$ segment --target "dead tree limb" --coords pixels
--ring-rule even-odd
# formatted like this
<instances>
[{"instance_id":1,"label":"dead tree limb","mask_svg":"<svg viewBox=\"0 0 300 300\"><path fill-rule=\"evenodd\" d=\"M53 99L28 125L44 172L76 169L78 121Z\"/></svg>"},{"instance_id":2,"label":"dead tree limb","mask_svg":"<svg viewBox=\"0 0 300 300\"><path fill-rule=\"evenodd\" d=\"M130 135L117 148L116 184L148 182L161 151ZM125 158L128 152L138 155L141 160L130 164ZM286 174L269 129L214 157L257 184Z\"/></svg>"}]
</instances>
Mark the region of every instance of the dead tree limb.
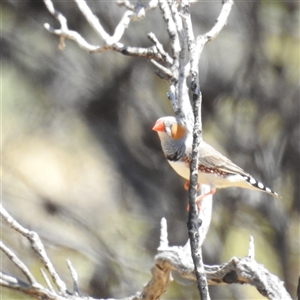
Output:
<instances>
[{"instance_id":1,"label":"dead tree limb","mask_svg":"<svg viewBox=\"0 0 300 300\"><path fill-rule=\"evenodd\" d=\"M1 206L0 213L2 220L8 224L11 228L21 234L28 239L36 255L40 258L42 265L41 271L46 283L46 287L39 283L27 267L15 253L1 242L0 248L13 264L18 267L25 276L28 282L22 280L2 271L0 273L0 285L4 287L19 291L34 298L52 300L65 300L69 299L76 300L93 300L93 298L80 295L78 287L79 285L76 272L69 261L67 262L73 282L73 292L63 289L56 291L52 286L51 282L44 269L50 273L49 268L49 263L53 266L48 256L37 233L29 230L25 228L20 224ZM216 265L212 266L204 265L204 271L209 285L238 283L239 284L250 284L256 287L261 294L271 300L284 299L292 299L285 289L282 281L268 271L264 266L257 263L254 258L254 245L253 238L250 238L249 249L248 255L243 258L234 257L228 262L221 265ZM145 286L142 291L133 296L126 297L125 300L159 299L167 289L170 281L170 276L171 272L176 272L183 278L196 281L194 265L191 255L191 249L188 241L185 246L169 246L166 221L164 218L161 223L161 230L160 243L152 272L152 278ZM52 283L53 281L58 289L56 276L51 275ZM206 235L202 228L208 228L208 225L200 228L202 237ZM61 279L60 285L65 288L66 284ZM36 236L33 242L31 235ZM207 201L211 203L206 197L203 201ZM211 210L204 213L211 214ZM39 253L38 249L44 249Z\"/></svg>"},{"instance_id":2,"label":"dead tree limb","mask_svg":"<svg viewBox=\"0 0 300 300\"><path fill-rule=\"evenodd\" d=\"M254 239L250 236L248 256L241 258L233 257L229 262L214 266L204 265L204 271L209 285L238 283L239 284L249 284L255 287L261 295L271 300L285 299L290 300L292 299L286 290L282 281L276 276L272 274L262 265L256 262L254 258ZM166 230L166 225L162 225L161 244L158 249L159 253L155 256L155 264L152 270L152 279L144 288L141 299L158 299L167 288L171 272L175 272L183 278L196 281L194 265L190 253L190 248L188 242L184 247L172 246L168 246Z\"/></svg>"}]
</instances>

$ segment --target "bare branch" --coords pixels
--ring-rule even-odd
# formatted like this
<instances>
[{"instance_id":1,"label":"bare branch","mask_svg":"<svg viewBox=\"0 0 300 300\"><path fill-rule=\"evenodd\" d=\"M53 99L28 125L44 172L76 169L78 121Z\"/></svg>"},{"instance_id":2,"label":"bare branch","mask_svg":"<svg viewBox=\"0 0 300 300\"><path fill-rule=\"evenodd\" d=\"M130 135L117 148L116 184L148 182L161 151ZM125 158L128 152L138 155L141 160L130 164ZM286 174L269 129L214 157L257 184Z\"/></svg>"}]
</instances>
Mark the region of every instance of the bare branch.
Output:
<instances>
[{"instance_id":1,"label":"bare branch","mask_svg":"<svg viewBox=\"0 0 300 300\"><path fill-rule=\"evenodd\" d=\"M163 260L159 261L156 260L156 262L154 266L151 271L152 273L152 278L149 282L144 288L141 294L138 298L139 299L148 299L150 300L159 299L164 292L165 294L169 281L170 281L171 265L166 261L165 263Z\"/></svg>"},{"instance_id":2,"label":"bare branch","mask_svg":"<svg viewBox=\"0 0 300 300\"><path fill-rule=\"evenodd\" d=\"M168 236L167 226L167 222L165 218L162 218L161 221L160 242L159 247L158 246L158 251L163 251L163 250L168 248L169 247Z\"/></svg>"},{"instance_id":3,"label":"bare branch","mask_svg":"<svg viewBox=\"0 0 300 300\"><path fill-rule=\"evenodd\" d=\"M67 290L65 283L61 280L54 267L47 255L43 244L40 239L37 233L33 231L30 231L21 225L15 220L9 214L3 207L4 206L0 205L0 214L2 217L10 227L20 233L30 241L32 248L41 260L51 276L53 281L56 285L61 293L65 294Z\"/></svg>"},{"instance_id":4,"label":"bare branch","mask_svg":"<svg viewBox=\"0 0 300 300\"><path fill-rule=\"evenodd\" d=\"M172 63L172 60L169 56L163 49L162 45L157 40L153 39L155 45L148 48L135 47L127 46L119 42L125 30L131 21L140 20L144 11L154 9L157 5L157 1L152 1L143 10L140 5L134 6L135 13L130 11L126 11L116 28L113 36L108 35L97 18L92 12L84 0L74 0L89 23L101 38L104 42L104 45L93 45L86 41L79 33L68 28L67 21L63 14L55 9L51 0L44 0L45 5L51 14L59 21L61 28L57 29L52 28L47 22L43 27L51 33L60 36L59 50L63 50L65 47L65 39L73 40L82 49L91 53L100 53L108 50L112 50L120 53L124 55L149 59L153 59L166 64ZM125 0L124 5L128 5L129 2Z\"/></svg>"},{"instance_id":5,"label":"bare branch","mask_svg":"<svg viewBox=\"0 0 300 300\"><path fill-rule=\"evenodd\" d=\"M37 282L32 274L23 262L7 247L4 245L2 241L0 241L0 248L8 257L21 271L26 277L30 283L30 284L34 286L38 284Z\"/></svg>"},{"instance_id":6,"label":"bare branch","mask_svg":"<svg viewBox=\"0 0 300 300\"><path fill-rule=\"evenodd\" d=\"M67 28L55 29L51 27L48 23L45 23L43 27L51 33L59 36L60 38L59 49L62 50L66 47L64 42L65 38L75 41L79 47L89 52L101 52L100 49L103 49L103 47L93 45L87 42L78 32L70 30Z\"/></svg>"},{"instance_id":7,"label":"bare branch","mask_svg":"<svg viewBox=\"0 0 300 300\"><path fill-rule=\"evenodd\" d=\"M187 39L188 48L190 53L190 71L192 76L191 81L192 101L194 122L193 127L193 135L192 154L190 166L189 204L190 208L188 221L188 225L190 240L192 257L194 263L199 292L202 299L210 299L208 291L206 278L203 271L203 265L199 232L199 228L201 228L202 220L198 218L195 202L196 196L196 189L198 181L198 151L202 137L202 125L201 114L202 96L200 88L198 70L198 66L200 58L204 45L211 39L209 35L200 36L195 43L190 13L190 5L188 0L181 0L182 12L182 21L184 25L185 32L183 32L179 22L176 18L177 15L174 9L172 11L176 21L175 21L180 39L181 48L179 63L178 102L179 108L183 109L184 100L181 94L184 90L183 82L186 82L187 75L185 74L186 66L184 65L185 57L185 47ZM209 33L214 33L216 37L217 35L223 27L221 23L224 23L224 18L229 16L230 9L226 10L227 14L224 13L224 4L220 15L218 25L215 25ZM187 112L183 117L187 118L190 114ZM174 2L172 7L174 8Z\"/></svg>"},{"instance_id":8,"label":"bare branch","mask_svg":"<svg viewBox=\"0 0 300 300\"><path fill-rule=\"evenodd\" d=\"M148 33L148 38L153 42L156 47L158 52L161 56L164 62L166 62L168 66L169 66L173 64L173 60L169 55L163 48L163 45L159 42L154 33L150 32L152 33Z\"/></svg>"},{"instance_id":9,"label":"bare branch","mask_svg":"<svg viewBox=\"0 0 300 300\"><path fill-rule=\"evenodd\" d=\"M66 298L50 291L46 289L42 286L38 284L32 285L28 284L23 281L19 279L6 274L0 271L0 285L4 286L4 287L16 290L18 290L30 296L38 299L53 300L66 300ZM72 298L72 300L76 300L76 298Z\"/></svg>"},{"instance_id":10,"label":"bare branch","mask_svg":"<svg viewBox=\"0 0 300 300\"><path fill-rule=\"evenodd\" d=\"M46 282L47 288L38 283L23 262L8 248L0 241L0 248L17 267L21 270L28 280L29 284L17 278L0 271L0 285L14 290L18 290L25 294L37 299L52 300L65 300L69 299L76 300L94 300L90 297L80 297L78 294L78 281L76 272L69 260L67 263L72 277L74 288L74 294L69 293L66 289L65 283L61 281L45 252L44 247L39 239L38 235L34 232L27 229L22 226L10 216L6 210L0 205L0 214L5 221L9 224L11 228L15 230L27 238L30 242L34 251L42 261L44 265L50 274L54 283L58 286L59 294L54 290L48 277L45 272L41 269L42 275ZM123 299L124 300L133 300L138 298L135 296L131 296Z\"/></svg>"},{"instance_id":11,"label":"bare branch","mask_svg":"<svg viewBox=\"0 0 300 300\"><path fill-rule=\"evenodd\" d=\"M55 293L55 290L54 290L50 281L45 271L41 268L40 270L43 277L46 283L48 288L51 292Z\"/></svg>"},{"instance_id":12,"label":"bare branch","mask_svg":"<svg viewBox=\"0 0 300 300\"><path fill-rule=\"evenodd\" d=\"M222 9L216 23L210 31L203 35L199 35L196 39L195 43L196 43L194 47L193 46L193 51L191 55L191 73L193 77L197 76L192 74L198 74L198 66L201 54L203 50L204 45L208 42L211 41L217 37L217 36L226 24L229 14L234 3L233 0L224 0L223 3Z\"/></svg>"},{"instance_id":13,"label":"bare branch","mask_svg":"<svg viewBox=\"0 0 300 300\"><path fill-rule=\"evenodd\" d=\"M170 80L174 78L172 73L171 70L170 70L162 65L158 63L158 62L153 59L151 59L150 62L154 65L162 72L161 77L165 79Z\"/></svg>"},{"instance_id":14,"label":"bare branch","mask_svg":"<svg viewBox=\"0 0 300 300\"><path fill-rule=\"evenodd\" d=\"M178 60L180 49L181 51L180 44L178 34L176 28L175 22L174 22L168 2L164 0L159 0L159 6L162 12L164 20L165 20L167 26L167 30L170 38L171 40L172 53L173 63L173 68L175 71L178 65Z\"/></svg>"},{"instance_id":15,"label":"bare branch","mask_svg":"<svg viewBox=\"0 0 300 300\"><path fill-rule=\"evenodd\" d=\"M135 57L145 58L150 60L150 58L163 63L165 62L163 58L158 51L155 45L148 48L135 47L127 46L121 43L116 43L112 45L106 45L102 47L96 48L97 49L91 51L91 53L100 53L108 50L112 50L120 53L124 55Z\"/></svg>"},{"instance_id":16,"label":"bare branch","mask_svg":"<svg viewBox=\"0 0 300 300\"><path fill-rule=\"evenodd\" d=\"M174 111L175 112L179 110L177 101L176 100L175 92L176 88L175 86L177 83L177 81L173 82L170 83L169 92L168 91L167 96L170 101Z\"/></svg>"},{"instance_id":17,"label":"bare branch","mask_svg":"<svg viewBox=\"0 0 300 300\"><path fill-rule=\"evenodd\" d=\"M188 74L185 73L186 55L186 34L183 29L182 19L181 18L178 9L178 4L176 1L168 0L172 15L175 23L180 45L180 50L178 60L178 66L176 66L177 70L178 77L177 97L176 96L178 103L179 111L175 112L177 114L182 114L183 119L187 119L189 115L192 115L187 86L186 81Z\"/></svg>"},{"instance_id":18,"label":"bare branch","mask_svg":"<svg viewBox=\"0 0 300 300\"><path fill-rule=\"evenodd\" d=\"M203 244L208 232L210 226L212 214L213 195L209 195L207 196L201 200L201 208L197 216L199 222L201 219L201 225L198 231L199 231L199 246L201 247ZM201 185L200 195L201 194L205 194L209 192L210 190L210 186L206 185ZM190 247L189 241L188 241L185 247L191 248Z\"/></svg>"},{"instance_id":19,"label":"bare branch","mask_svg":"<svg viewBox=\"0 0 300 300\"><path fill-rule=\"evenodd\" d=\"M73 266L70 260L66 260L67 264L68 267L72 278L73 284L73 294L75 295L79 295L78 278L77 272L76 271Z\"/></svg>"},{"instance_id":20,"label":"bare branch","mask_svg":"<svg viewBox=\"0 0 300 300\"><path fill-rule=\"evenodd\" d=\"M13 289L18 289L22 287L25 288L29 288L30 286L29 284L21 280L4 273L5 272L0 271L0 285L7 287L9 287Z\"/></svg>"},{"instance_id":21,"label":"bare branch","mask_svg":"<svg viewBox=\"0 0 300 300\"><path fill-rule=\"evenodd\" d=\"M123 35L125 28L123 28L123 32L122 33L122 29L120 26L118 33L116 30L114 36L111 36L107 34L107 33L102 26L98 18L93 13L89 7L86 3L85 0L74 0L74 1L77 5L79 9L85 17L88 22L102 40L104 40L107 45L110 45L114 43L119 41L120 37ZM128 12L126 12L122 19L120 23L123 21L125 26L125 22L123 19L126 18L130 20L129 18L132 13L132 12L126 13ZM127 26L128 24L128 20L126 20Z\"/></svg>"},{"instance_id":22,"label":"bare branch","mask_svg":"<svg viewBox=\"0 0 300 300\"><path fill-rule=\"evenodd\" d=\"M187 37L187 41L188 47L190 54L190 61L187 63L185 71L187 75L191 68L191 65L193 65L192 69L197 69L199 61L197 59L194 54L195 52L195 41L192 24L190 12L190 8L189 1L187 0L182 0L182 17L183 23ZM193 79L196 80L198 79Z\"/></svg>"},{"instance_id":23,"label":"bare branch","mask_svg":"<svg viewBox=\"0 0 300 300\"><path fill-rule=\"evenodd\" d=\"M59 11L55 10L54 6L51 0L44 0L44 3L47 8L52 15L58 20L61 25L62 29L66 29L67 27L67 20Z\"/></svg>"},{"instance_id":24,"label":"bare branch","mask_svg":"<svg viewBox=\"0 0 300 300\"><path fill-rule=\"evenodd\" d=\"M214 40L219 34L223 28L227 23L227 20L234 2L233 0L223 0L223 6L220 14L216 22L216 23L210 31L205 34L208 40L208 42Z\"/></svg>"},{"instance_id":25,"label":"bare branch","mask_svg":"<svg viewBox=\"0 0 300 300\"><path fill-rule=\"evenodd\" d=\"M249 239L249 243L248 256L249 258L254 260L255 256L255 253L254 240L252 235L250 235Z\"/></svg>"},{"instance_id":26,"label":"bare branch","mask_svg":"<svg viewBox=\"0 0 300 300\"><path fill-rule=\"evenodd\" d=\"M216 265L212 266L204 265L205 274L209 284L230 284L234 283L245 284L249 284L255 286L260 293L269 299L274 300L283 299L290 300L292 299L287 292L279 278L272 274L262 265L247 256L248 257L240 258L234 257L228 262L221 265ZM170 272L175 271L183 278L195 281L196 280L194 268L194 265L187 247L182 247L172 246L156 255L155 260L155 266L152 271L152 278L146 287L151 284L153 287L158 286L160 287L156 289L155 296L161 296L159 292L163 293L167 288ZM159 286L159 281L162 285Z\"/></svg>"},{"instance_id":27,"label":"bare branch","mask_svg":"<svg viewBox=\"0 0 300 300\"><path fill-rule=\"evenodd\" d=\"M181 3L182 9L182 11L181 16L183 21L183 25L186 33L187 39L188 48L191 54L192 52L191 47L194 42L195 39L194 36L192 24L190 12L190 7L189 0L182 0L182 5Z\"/></svg>"},{"instance_id":28,"label":"bare branch","mask_svg":"<svg viewBox=\"0 0 300 300\"><path fill-rule=\"evenodd\" d=\"M198 154L196 157L192 157L191 166L190 176L189 199L189 204L190 208L188 220L188 228L190 240L190 246L192 257L194 263L194 267L195 273L197 280L197 284L201 300L209 300L210 298L208 290L208 286L203 263L201 243L205 240L205 236L201 238L201 229L204 218L205 221L205 227L202 232L206 235L208 230L211 219L211 213L212 212L208 213L207 207L205 207L205 215L203 212L200 217L201 209L199 214L197 216L197 210L195 202L196 198L196 191L198 172ZM200 136L198 132L194 129L194 134L193 153L194 155L195 147L199 147L200 141ZM204 206L212 206L212 195L204 198L208 198L204 204ZM195 129L199 125L199 121L196 115L195 120Z\"/></svg>"},{"instance_id":29,"label":"bare branch","mask_svg":"<svg viewBox=\"0 0 300 300\"><path fill-rule=\"evenodd\" d=\"M156 45L148 48L134 47L126 46L121 43L116 43L112 45L98 46L92 45L87 42L78 32L67 29L61 30L63 29L55 29L50 26L47 22L44 26L50 33L60 36L60 37L67 38L76 42L79 47L91 53L100 53L108 50L112 50L121 53L121 54L136 57L151 59L156 59L154 60L165 62L164 58L158 53ZM61 50L65 47L64 43L64 39L60 41L59 47Z\"/></svg>"},{"instance_id":30,"label":"bare branch","mask_svg":"<svg viewBox=\"0 0 300 300\"><path fill-rule=\"evenodd\" d=\"M206 34L197 37L196 42L194 39L192 25L189 13L190 9L188 1L182 1L183 9L183 21L188 38L188 42L190 53L190 71L192 76L191 81L191 89L192 93L194 117L193 142L191 165L191 173L189 194L190 202L190 216L194 221L197 219L196 214L196 209L194 203L196 195L196 189L198 174L198 151L201 139L202 139L202 126L201 111L202 97L199 80L198 70L199 60L205 44L217 36L226 23L233 4L233 0L224 0L221 12L217 22L213 28Z\"/></svg>"}]
</instances>

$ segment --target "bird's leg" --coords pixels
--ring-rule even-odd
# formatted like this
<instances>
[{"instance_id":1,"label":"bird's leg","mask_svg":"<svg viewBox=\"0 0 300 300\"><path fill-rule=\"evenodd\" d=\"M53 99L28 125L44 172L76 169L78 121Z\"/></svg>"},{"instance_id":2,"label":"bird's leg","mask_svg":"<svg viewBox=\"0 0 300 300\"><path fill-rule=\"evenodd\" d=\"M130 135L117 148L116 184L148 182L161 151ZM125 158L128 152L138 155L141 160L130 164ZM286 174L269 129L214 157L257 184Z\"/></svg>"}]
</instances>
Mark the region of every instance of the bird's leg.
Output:
<instances>
[{"instance_id":1,"label":"bird's leg","mask_svg":"<svg viewBox=\"0 0 300 300\"><path fill-rule=\"evenodd\" d=\"M184 184L184 189L186 190L190 189L189 188L190 181L188 180L186 180ZM200 188L200 186L201 185L197 184L196 191L198 192Z\"/></svg>"},{"instance_id":2,"label":"bird's leg","mask_svg":"<svg viewBox=\"0 0 300 300\"><path fill-rule=\"evenodd\" d=\"M201 207L200 203L205 197L209 195L213 195L216 191L216 188L214 188L209 191L209 192L199 196L196 198L195 202L197 206L198 210L198 213L201 209ZM189 211L189 204L187 207L187 211Z\"/></svg>"},{"instance_id":3,"label":"bird's leg","mask_svg":"<svg viewBox=\"0 0 300 300\"><path fill-rule=\"evenodd\" d=\"M216 188L212 188L209 192L199 196L196 198L195 203L197 204L198 210L199 212L201 208L200 203L206 196L215 194L216 190Z\"/></svg>"}]
</instances>

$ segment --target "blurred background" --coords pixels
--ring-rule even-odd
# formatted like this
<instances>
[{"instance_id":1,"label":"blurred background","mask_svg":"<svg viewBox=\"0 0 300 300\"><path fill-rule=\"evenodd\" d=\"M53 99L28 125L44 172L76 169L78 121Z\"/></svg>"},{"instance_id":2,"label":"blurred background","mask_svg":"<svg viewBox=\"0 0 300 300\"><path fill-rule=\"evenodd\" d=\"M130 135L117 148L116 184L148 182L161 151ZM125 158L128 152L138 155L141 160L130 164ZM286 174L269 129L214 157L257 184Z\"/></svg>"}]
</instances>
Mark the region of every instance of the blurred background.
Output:
<instances>
[{"instance_id":1,"label":"blurred background","mask_svg":"<svg viewBox=\"0 0 300 300\"><path fill-rule=\"evenodd\" d=\"M29 0L17 1L1 1L1 87L2 109L2 203L10 214L24 226L38 232L59 274L72 291L71 281L65 260L70 259L78 273L81 294L100 298L119 298L135 294L151 277L150 271L159 242L160 219L164 216L168 221L170 245L184 245L187 240L187 194L183 187L184 180L171 169L163 155L157 134L151 130L157 118L174 114L166 96L169 86L155 75L155 69L148 61L124 56L114 52L87 54L71 41L66 41L65 51L58 51L59 37L50 34L42 26L46 22L58 29L59 24L47 11L42 1ZM237 189L220 190L215 194L212 223L204 245L204 263L209 264L220 264L235 256L242 257L247 255L249 235L253 235L256 248L256 260L284 281L288 292L295 298L300 265L299 258L300 166L299 65L299 1L236 1L227 24L216 40L206 46L201 59L200 73L203 102L202 108L204 139L252 175L283 196L281 200L259 192ZM121 41L127 45L149 47L152 43L145 37L148 32L154 32L168 50L168 38L160 10L148 12L146 19L131 24ZM43 283L39 270L41 266L26 240L3 224L1 233L4 243L16 253ZM204 33L212 27L221 9L221 1L193 3L192 14L195 34ZM72 1L61 1L54 4L68 19L69 28L80 32L90 43L102 44ZM124 11L113 2L87 1L108 32L112 34ZM211 299L263 299L254 287L237 285L210 286ZM162 299L199 299L195 283L180 283L173 281ZM1 254L2 270L25 279L5 256ZM3 288L2 299L27 299L21 294Z\"/></svg>"}]
</instances>

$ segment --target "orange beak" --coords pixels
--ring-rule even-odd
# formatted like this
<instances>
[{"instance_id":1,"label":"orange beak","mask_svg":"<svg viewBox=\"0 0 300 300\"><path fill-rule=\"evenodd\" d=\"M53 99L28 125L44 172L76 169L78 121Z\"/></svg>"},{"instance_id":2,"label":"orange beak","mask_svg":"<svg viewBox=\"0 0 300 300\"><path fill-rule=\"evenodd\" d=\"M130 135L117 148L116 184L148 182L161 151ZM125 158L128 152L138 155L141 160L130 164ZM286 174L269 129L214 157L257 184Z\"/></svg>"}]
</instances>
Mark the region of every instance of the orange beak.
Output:
<instances>
[{"instance_id":1,"label":"orange beak","mask_svg":"<svg viewBox=\"0 0 300 300\"><path fill-rule=\"evenodd\" d=\"M165 127L163 122L159 120L159 121L156 122L152 129L153 130L159 132L165 132Z\"/></svg>"}]
</instances>

